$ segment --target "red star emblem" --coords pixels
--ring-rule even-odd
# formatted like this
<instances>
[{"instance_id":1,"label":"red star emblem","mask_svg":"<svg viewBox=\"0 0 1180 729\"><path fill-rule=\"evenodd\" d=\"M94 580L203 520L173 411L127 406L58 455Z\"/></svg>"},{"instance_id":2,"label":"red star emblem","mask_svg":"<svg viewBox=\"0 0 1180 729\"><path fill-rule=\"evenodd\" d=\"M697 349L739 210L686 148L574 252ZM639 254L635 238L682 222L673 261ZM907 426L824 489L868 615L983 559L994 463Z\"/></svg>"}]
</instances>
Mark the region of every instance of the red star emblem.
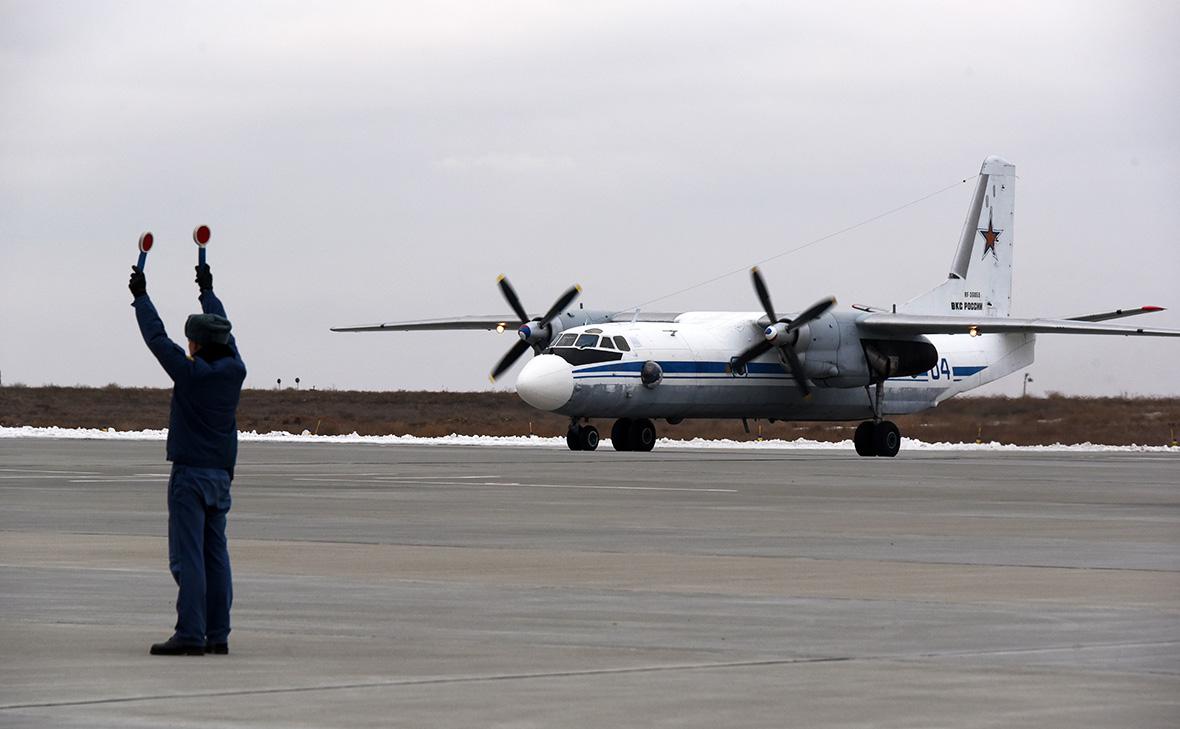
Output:
<instances>
[{"instance_id":1,"label":"red star emblem","mask_svg":"<svg viewBox=\"0 0 1180 729\"><path fill-rule=\"evenodd\" d=\"M989 251L993 256L998 258L995 248L997 240L1003 231L994 230L991 214L989 210L989 224L987 230L981 229L978 232L985 238L985 246L983 255L984 259Z\"/></svg>"}]
</instances>

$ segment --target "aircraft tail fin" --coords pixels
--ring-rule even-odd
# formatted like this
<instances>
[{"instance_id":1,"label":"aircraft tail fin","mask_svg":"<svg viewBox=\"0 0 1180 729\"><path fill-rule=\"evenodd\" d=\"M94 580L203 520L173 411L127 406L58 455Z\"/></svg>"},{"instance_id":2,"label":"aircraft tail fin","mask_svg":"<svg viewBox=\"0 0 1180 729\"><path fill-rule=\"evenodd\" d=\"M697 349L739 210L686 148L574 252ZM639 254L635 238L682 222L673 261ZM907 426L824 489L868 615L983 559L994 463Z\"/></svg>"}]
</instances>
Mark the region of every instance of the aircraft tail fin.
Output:
<instances>
[{"instance_id":1,"label":"aircraft tail fin","mask_svg":"<svg viewBox=\"0 0 1180 729\"><path fill-rule=\"evenodd\" d=\"M899 313L1004 317L1010 313L1014 230L1015 165L999 157L989 156L983 163L947 280L930 291L898 307Z\"/></svg>"}]
</instances>

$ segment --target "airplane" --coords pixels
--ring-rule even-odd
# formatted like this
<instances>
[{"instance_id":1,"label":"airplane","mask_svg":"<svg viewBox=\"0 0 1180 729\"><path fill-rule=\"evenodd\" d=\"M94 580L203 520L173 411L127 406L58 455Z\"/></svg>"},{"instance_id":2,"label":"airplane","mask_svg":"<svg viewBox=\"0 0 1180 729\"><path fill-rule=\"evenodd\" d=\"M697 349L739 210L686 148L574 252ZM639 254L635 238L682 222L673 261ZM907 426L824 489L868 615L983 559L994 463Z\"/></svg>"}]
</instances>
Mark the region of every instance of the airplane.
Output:
<instances>
[{"instance_id":1,"label":"airplane","mask_svg":"<svg viewBox=\"0 0 1180 729\"><path fill-rule=\"evenodd\" d=\"M570 417L567 446L574 451L595 451L600 441L593 419L613 420L609 440L618 451L651 451L657 440L656 419L674 425L690 418L724 418L781 421L861 421L852 440L858 456L894 457L900 450L901 432L887 416L915 413L1031 365L1038 333L1178 337L1180 331L1106 324L1102 322L1164 310L1154 305L1058 319L1010 317L1014 240L1015 165L997 156L984 159L946 280L918 297L887 309L859 305L837 311L835 297L826 297L800 312L785 315L775 307L762 273L755 267L750 276L762 311L691 311L665 314L571 308L582 289L572 286L540 317L530 317L506 277L497 283L514 316L473 316L332 328L339 332L451 330L503 330L516 325L518 340L491 371L493 382L530 348L535 354L518 375L515 390L532 407Z\"/></svg>"}]
</instances>

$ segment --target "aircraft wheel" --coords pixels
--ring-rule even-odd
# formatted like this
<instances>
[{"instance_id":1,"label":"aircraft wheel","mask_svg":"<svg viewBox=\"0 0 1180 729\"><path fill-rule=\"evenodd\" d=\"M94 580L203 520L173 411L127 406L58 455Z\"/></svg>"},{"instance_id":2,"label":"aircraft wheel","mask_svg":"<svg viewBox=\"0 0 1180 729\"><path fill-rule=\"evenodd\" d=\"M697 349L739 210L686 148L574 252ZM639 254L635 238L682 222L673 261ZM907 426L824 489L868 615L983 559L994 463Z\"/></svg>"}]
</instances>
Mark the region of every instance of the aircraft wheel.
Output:
<instances>
[{"instance_id":1,"label":"aircraft wheel","mask_svg":"<svg viewBox=\"0 0 1180 729\"><path fill-rule=\"evenodd\" d=\"M873 432L873 444L876 455L884 457L895 457L900 449L900 433L898 428L892 421L883 421L875 425Z\"/></svg>"},{"instance_id":2,"label":"aircraft wheel","mask_svg":"<svg viewBox=\"0 0 1180 729\"><path fill-rule=\"evenodd\" d=\"M568 448L572 451L576 451L581 450L580 437L580 428L572 427L567 431L566 441Z\"/></svg>"},{"instance_id":3,"label":"aircraft wheel","mask_svg":"<svg viewBox=\"0 0 1180 729\"><path fill-rule=\"evenodd\" d=\"M637 419L632 422L629 431L629 440L630 450L647 452L653 450L656 438L656 430L654 424L649 419Z\"/></svg>"},{"instance_id":4,"label":"aircraft wheel","mask_svg":"<svg viewBox=\"0 0 1180 729\"><path fill-rule=\"evenodd\" d=\"M856 452L858 456L867 457L875 456L876 452L873 444L874 424L870 421L864 421L857 426L853 439Z\"/></svg>"},{"instance_id":5,"label":"aircraft wheel","mask_svg":"<svg viewBox=\"0 0 1180 729\"><path fill-rule=\"evenodd\" d=\"M597 428L593 426L585 426L579 429L578 439L580 450L593 451L598 447L599 441L599 434Z\"/></svg>"},{"instance_id":6,"label":"aircraft wheel","mask_svg":"<svg viewBox=\"0 0 1180 729\"><path fill-rule=\"evenodd\" d=\"M611 431L611 441L613 446L616 451L626 451L631 450L629 433L631 424L629 419L622 418L615 421Z\"/></svg>"}]
</instances>

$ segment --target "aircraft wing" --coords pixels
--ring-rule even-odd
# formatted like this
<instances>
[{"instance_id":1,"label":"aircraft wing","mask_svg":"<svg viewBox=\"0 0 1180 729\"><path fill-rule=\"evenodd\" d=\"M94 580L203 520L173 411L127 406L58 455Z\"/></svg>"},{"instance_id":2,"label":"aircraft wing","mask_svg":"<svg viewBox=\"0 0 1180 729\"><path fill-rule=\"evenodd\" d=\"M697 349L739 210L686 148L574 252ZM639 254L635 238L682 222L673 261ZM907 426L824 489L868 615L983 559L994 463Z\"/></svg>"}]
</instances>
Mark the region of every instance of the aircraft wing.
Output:
<instances>
[{"instance_id":1,"label":"aircraft wing","mask_svg":"<svg viewBox=\"0 0 1180 729\"><path fill-rule=\"evenodd\" d=\"M514 314L497 316L466 316L444 319L432 319L382 323L369 325L331 328L333 332L360 332L383 331L398 332L409 331L452 330L495 330L502 328L515 330L520 322ZM619 322L637 321L646 322L673 322L680 312L640 312L637 317L634 311L611 314L603 312L585 310L584 314L589 315L588 319L583 320L575 315L576 323L567 323L567 326L606 321ZM583 309L575 312L583 314Z\"/></svg>"},{"instance_id":2,"label":"aircraft wing","mask_svg":"<svg viewBox=\"0 0 1180 729\"><path fill-rule=\"evenodd\" d=\"M1136 327L1132 326L1102 324L1094 321L1046 319L1027 319L1004 317L984 317L940 316L882 313L871 313L859 320L859 325L871 331L883 334L921 335L926 334L968 334L1009 333L1042 333L1180 337L1180 330Z\"/></svg>"},{"instance_id":3,"label":"aircraft wing","mask_svg":"<svg viewBox=\"0 0 1180 729\"><path fill-rule=\"evenodd\" d=\"M1069 320L1075 321L1098 322L1133 316L1148 313L1152 313L1166 310L1162 307L1154 306L1144 306L1138 308L1125 310L1119 309L1114 311L1073 317L1069 317Z\"/></svg>"},{"instance_id":4,"label":"aircraft wing","mask_svg":"<svg viewBox=\"0 0 1180 729\"><path fill-rule=\"evenodd\" d=\"M506 316L468 316L445 319L432 319L382 323L378 324L346 327L333 327L330 331L339 332L398 331L461 330L495 330L502 327L515 329L519 322L516 316L511 314Z\"/></svg>"}]
</instances>

